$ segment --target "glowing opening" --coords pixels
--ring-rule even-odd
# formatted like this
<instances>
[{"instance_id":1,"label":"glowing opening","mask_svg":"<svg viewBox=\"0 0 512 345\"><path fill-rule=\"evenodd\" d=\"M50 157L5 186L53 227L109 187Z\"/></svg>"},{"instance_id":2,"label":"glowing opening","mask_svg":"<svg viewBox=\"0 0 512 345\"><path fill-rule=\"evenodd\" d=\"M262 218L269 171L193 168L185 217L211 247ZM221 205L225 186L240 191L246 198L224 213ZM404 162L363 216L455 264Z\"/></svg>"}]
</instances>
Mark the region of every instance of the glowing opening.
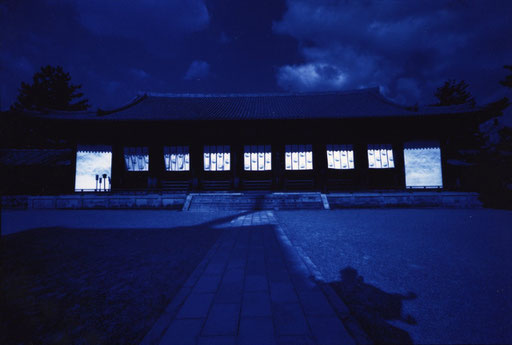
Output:
<instances>
[{"instance_id":1,"label":"glowing opening","mask_svg":"<svg viewBox=\"0 0 512 345\"><path fill-rule=\"evenodd\" d=\"M271 170L271 145L244 145L244 171L267 171Z\"/></svg>"},{"instance_id":2,"label":"glowing opening","mask_svg":"<svg viewBox=\"0 0 512 345\"><path fill-rule=\"evenodd\" d=\"M124 155L126 167L128 171L149 171L149 152L147 147L125 147L124 151Z\"/></svg>"},{"instance_id":3,"label":"glowing opening","mask_svg":"<svg viewBox=\"0 0 512 345\"><path fill-rule=\"evenodd\" d=\"M167 171L190 171L190 161L189 146L165 146L164 149L164 155L165 167Z\"/></svg>"},{"instance_id":4,"label":"glowing opening","mask_svg":"<svg viewBox=\"0 0 512 345\"><path fill-rule=\"evenodd\" d=\"M406 188L443 188L442 179L441 154L439 142L420 142L409 142L404 144L404 159L406 183Z\"/></svg>"},{"instance_id":5,"label":"glowing opening","mask_svg":"<svg viewBox=\"0 0 512 345\"><path fill-rule=\"evenodd\" d=\"M285 170L313 170L312 149L312 145L285 145Z\"/></svg>"},{"instance_id":6,"label":"glowing opening","mask_svg":"<svg viewBox=\"0 0 512 345\"><path fill-rule=\"evenodd\" d=\"M327 145L327 153L328 169L355 169L354 162L354 153L352 145Z\"/></svg>"},{"instance_id":7,"label":"glowing opening","mask_svg":"<svg viewBox=\"0 0 512 345\"><path fill-rule=\"evenodd\" d=\"M230 171L230 146L226 145L204 145L204 171Z\"/></svg>"},{"instance_id":8,"label":"glowing opening","mask_svg":"<svg viewBox=\"0 0 512 345\"><path fill-rule=\"evenodd\" d=\"M395 167L392 146L391 144L378 144L376 145L368 145L368 160L369 168L374 169L386 169Z\"/></svg>"},{"instance_id":9,"label":"glowing opening","mask_svg":"<svg viewBox=\"0 0 512 345\"><path fill-rule=\"evenodd\" d=\"M111 191L111 175L112 157L111 146L79 146L77 150L76 162L75 191L93 192L96 191Z\"/></svg>"}]
</instances>

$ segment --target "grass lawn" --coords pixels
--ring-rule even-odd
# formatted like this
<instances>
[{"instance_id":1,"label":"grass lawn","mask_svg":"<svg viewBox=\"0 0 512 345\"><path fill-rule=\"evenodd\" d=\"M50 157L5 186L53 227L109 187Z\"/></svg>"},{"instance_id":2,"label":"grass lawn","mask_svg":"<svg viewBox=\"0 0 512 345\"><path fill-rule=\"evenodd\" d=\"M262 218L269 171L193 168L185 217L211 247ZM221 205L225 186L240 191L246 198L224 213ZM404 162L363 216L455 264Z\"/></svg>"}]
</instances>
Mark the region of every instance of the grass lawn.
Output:
<instances>
[{"instance_id":1,"label":"grass lawn","mask_svg":"<svg viewBox=\"0 0 512 345\"><path fill-rule=\"evenodd\" d=\"M222 231L204 223L197 225L180 225L166 229L131 228L127 229L79 229L64 227L40 228L4 236L1 240L0 305L0 344L136 344L140 342L187 278L214 243Z\"/></svg>"}]
</instances>

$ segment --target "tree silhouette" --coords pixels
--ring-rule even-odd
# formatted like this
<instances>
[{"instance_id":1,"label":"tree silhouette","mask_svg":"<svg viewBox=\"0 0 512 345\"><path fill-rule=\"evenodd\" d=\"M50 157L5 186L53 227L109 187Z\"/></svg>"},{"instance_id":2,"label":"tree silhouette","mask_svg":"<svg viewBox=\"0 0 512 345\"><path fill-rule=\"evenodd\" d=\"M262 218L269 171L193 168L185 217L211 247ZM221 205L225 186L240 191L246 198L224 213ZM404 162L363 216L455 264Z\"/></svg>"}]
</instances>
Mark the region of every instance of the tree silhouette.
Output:
<instances>
[{"instance_id":1,"label":"tree silhouette","mask_svg":"<svg viewBox=\"0 0 512 345\"><path fill-rule=\"evenodd\" d=\"M90 106L87 99L77 100L83 97L83 93L77 91L83 86L79 85L71 85L71 77L68 73L64 72L61 66L54 67L49 65L42 67L40 71L36 72L33 77L33 83L29 84L22 82L16 102L10 107L14 110L29 110L42 111L55 110L76 111L88 109Z\"/></svg>"},{"instance_id":2,"label":"tree silhouette","mask_svg":"<svg viewBox=\"0 0 512 345\"><path fill-rule=\"evenodd\" d=\"M506 87L511 88L512 88L512 74L511 74L507 76L506 76L504 80L500 81L500 84ZM504 68L510 70L512 73L512 65L505 65Z\"/></svg>"},{"instance_id":3,"label":"tree silhouette","mask_svg":"<svg viewBox=\"0 0 512 345\"><path fill-rule=\"evenodd\" d=\"M436 106L443 106L465 104L475 105L475 101L473 96L466 90L469 86L465 81L461 81L457 83L456 80L447 80L443 85L436 90L434 94L436 98L438 98L439 102Z\"/></svg>"}]
</instances>

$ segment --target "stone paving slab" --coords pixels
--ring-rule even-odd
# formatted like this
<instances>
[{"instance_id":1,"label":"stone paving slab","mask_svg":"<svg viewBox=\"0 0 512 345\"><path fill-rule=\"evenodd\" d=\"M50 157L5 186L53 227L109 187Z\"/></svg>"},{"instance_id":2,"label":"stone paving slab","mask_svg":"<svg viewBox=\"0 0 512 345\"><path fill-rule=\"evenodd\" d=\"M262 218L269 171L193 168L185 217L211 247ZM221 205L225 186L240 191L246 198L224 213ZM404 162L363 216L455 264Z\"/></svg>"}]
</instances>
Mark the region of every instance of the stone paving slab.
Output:
<instances>
[{"instance_id":1,"label":"stone paving slab","mask_svg":"<svg viewBox=\"0 0 512 345\"><path fill-rule=\"evenodd\" d=\"M175 319L171 324L165 334L160 343L162 345L190 345L196 345L196 340L202 327L202 320L198 319Z\"/></svg>"},{"instance_id":2,"label":"stone paving slab","mask_svg":"<svg viewBox=\"0 0 512 345\"><path fill-rule=\"evenodd\" d=\"M263 291L255 291L257 292L249 291L245 292L242 307L242 317L272 317L272 312L270 300L267 292Z\"/></svg>"},{"instance_id":3,"label":"stone paving slab","mask_svg":"<svg viewBox=\"0 0 512 345\"><path fill-rule=\"evenodd\" d=\"M165 321L168 325L159 342L154 336L150 341L143 342L144 345L155 344L235 344L239 345L252 344L311 344L315 345L334 344L357 344L354 339L345 328L332 305L315 279L314 275L293 246L277 222L272 211L245 212L235 217L223 226L225 230L216 244L179 293L181 300L173 303L176 310L173 318L169 312L159 325L160 329Z\"/></svg>"}]
</instances>

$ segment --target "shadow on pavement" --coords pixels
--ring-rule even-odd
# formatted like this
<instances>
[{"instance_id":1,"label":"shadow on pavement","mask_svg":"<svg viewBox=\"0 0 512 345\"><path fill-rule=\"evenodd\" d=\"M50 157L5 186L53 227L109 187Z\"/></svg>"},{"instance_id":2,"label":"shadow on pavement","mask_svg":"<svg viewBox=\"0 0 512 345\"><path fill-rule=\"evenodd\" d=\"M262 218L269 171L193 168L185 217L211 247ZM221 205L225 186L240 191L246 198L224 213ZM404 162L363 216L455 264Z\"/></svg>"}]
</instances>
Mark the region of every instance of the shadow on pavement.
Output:
<instances>
[{"instance_id":1,"label":"shadow on pavement","mask_svg":"<svg viewBox=\"0 0 512 345\"><path fill-rule=\"evenodd\" d=\"M0 344L34 343L47 344L98 344L102 343L123 344L135 344L139 342L177 292L232 220L251 212L243 212L223 217L216 218L196 225L184 225L167 228L121 228L99 229L57 227L39 228L3 236L0 240L3 249L0 256Z\"/></svg>"},{"instance_id":2,"label":"shadow on pavement","mask_svg":"<svg viewBox=\"0 0 512 345\"><path fill-rule=\"evenodd\" d=\"M351 312L371 339L373 341L378 344L412 344L413 341L409 333L389 323L389 321L400 321L410 325L416 325L416 320L410 315L403 315L402 305L404 300L416 299L417 295L411 292L406 295L395 293L388 293L372 285L365 283L363 277L358 274L357 270L351 267L346 267L340 271L340 281L330 282L331 286L347 305Z\"/></svg>"}]
</instances>

